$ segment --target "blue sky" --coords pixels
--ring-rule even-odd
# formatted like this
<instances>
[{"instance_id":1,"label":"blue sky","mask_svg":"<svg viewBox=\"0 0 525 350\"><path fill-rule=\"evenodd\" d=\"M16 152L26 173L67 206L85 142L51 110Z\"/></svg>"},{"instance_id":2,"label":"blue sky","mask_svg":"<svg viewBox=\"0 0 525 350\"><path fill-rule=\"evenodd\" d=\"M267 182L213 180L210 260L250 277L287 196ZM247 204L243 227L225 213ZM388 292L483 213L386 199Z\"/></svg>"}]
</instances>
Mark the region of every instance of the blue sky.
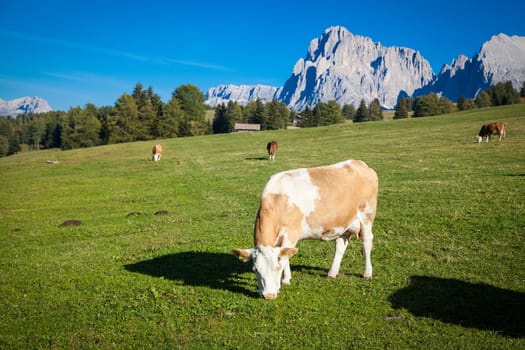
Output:
<instances>
[{"instance_id":1,"label":"blue sky","mask_svg":"<svg viewBox=\"0 0 525 350\"><path fill-rule=\"evenodd\" d=\"M176 88L183 84L195 84L205 93L208 88L221 84L263 84L281 86L291 74L295 62L305 55L310 41L320 36L326 28L336 25L344 26L353 34L366 36L386 46L402 46L417 50L430 62L435 74L460 54L472 57L492 35L501 33L525 36L524 0L477 1L453 0L431 1L352 1L348 0L314 1L309 0L295 1L278 0L260 1L197 1L193 0L171 1L106 1L92 0L88 1L60 0L38 1L0 0L0 98L6 100L27 96L38 96L47 100L53 109L64 110L89 103L101 106L113 105L124 92L131 93L136 83L149 86L167 103Z\"/></svg>"}]
</instances>

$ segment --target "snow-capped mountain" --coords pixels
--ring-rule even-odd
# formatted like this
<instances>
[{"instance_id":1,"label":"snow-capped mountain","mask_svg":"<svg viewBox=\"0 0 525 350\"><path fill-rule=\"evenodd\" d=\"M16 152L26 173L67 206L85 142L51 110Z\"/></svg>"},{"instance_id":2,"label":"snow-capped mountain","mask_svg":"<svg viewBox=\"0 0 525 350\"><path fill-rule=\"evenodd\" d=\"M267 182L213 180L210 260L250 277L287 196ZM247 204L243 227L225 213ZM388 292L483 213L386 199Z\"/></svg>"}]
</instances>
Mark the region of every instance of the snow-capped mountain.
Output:
<instances>
[{"instance_id":1,"label":"snow-capped mountain","mask_svg":"<svg viewBox=\"0 0 525 350\"><path fill-rule=\"evenodd\" d=\"M386 47L367 37L354 35L345 28L340 26L327 28L320 37L311 41L305 58L301 58L296 62L291 76L281 87L240 85L223 85L208 90L207 103L213 106L232 100L245 104L250 100L259 98L263 101L275 99L285 103L290 109L299 110L334 98L340 105L347 104L358 106L362 98L368 103L377 97L384 108L394 108L399 96L412 96L425 95L432 92L442 95L455 102L462 95L467 98L474 98L478 92L486 89L499 82L512 81L514 88L520 89L525 79L525 37L501 34L494 36L482 46L479 53L470 58L460 54L450 65L444 65L439 75L435 76L428 61L415 49L400 47Z\"/></svg>"},{"instance_id":2,"label":"snow-capped mountain","mask_svg":"<svg viewBox=\"0 0 525 350\"><path fill-rule=\"evenodd\" d=\"M215 107L220 104L226 103L230 100L234 100L241 105L246 105L249 101L259 99L264 103L272 100L280 88L272 86L264 85L230 85L221 85L208 89L206 97L206 104L212 107Z\"/></svg>"},{"instance_id":3,"label":"snow-capped mountain","mask_svg":"<svg viewBox=\"0 0 525 350\"><path fill-rule=\"evenodd\" d=\"M415 92L415 96L427 94L433 92L446 97L452 101L456 101L462 96L469 99L474 98L479 92L487 89L491 86L501 82L511 81L515 89L519 90L525 80L525 37L515 36L508 36L504 34L494 35L489 41L483 44L479 52L471 58L461 55L449 65L444 65L439 74L431 83Z\"/></svg>"},{"instance_id":4,"label":"snow-capped mountain","mask_svg":"<svg viewBox=\"0 0 525 350\"><path fill-rule=\"evenodd\" d=\"M20 98L7 101L0 99L0 116L9 117L15 117L20 114L38 113L42 113L52 111L52 109L49 105L47 101L41 98L37 97L24 97Z\"/></svg>"},{"instance_id":5,"label":"snow-capped mountain","mask_svg":"<svg viewBox=\"0 0 525 350\"><path fill-rule=\"evenodd\" d=\"M379 43L375 43L369 38L352 34L346 28L338 26L329 28L318 38L311 41L306 57L299 59L295 65L292 75L286 82L278 99L294 110L301 110L308 106L334 99L341 105L350 103L357 107L362 98L368 103L377 97L383 106L390 108L395 106L400 92L410 95L417 89L427 84L433 79L434 75L429 62L422 57L419 52L409 48L399 47L385 47Z\"/></svg>"}]
</instances>

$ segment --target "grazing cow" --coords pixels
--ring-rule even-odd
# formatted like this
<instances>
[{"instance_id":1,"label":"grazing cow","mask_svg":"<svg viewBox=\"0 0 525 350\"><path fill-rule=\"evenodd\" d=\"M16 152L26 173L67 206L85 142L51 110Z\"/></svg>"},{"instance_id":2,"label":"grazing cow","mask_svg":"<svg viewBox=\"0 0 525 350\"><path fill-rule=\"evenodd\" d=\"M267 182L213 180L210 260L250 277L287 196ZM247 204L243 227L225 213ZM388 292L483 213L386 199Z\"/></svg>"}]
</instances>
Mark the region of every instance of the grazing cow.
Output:
<instances>
[{"instance_id":1,"label":"grazing cow","mask_svg":"<svg viewBox=\"0 0 525 350\"><path fill-rule=\"evenodd\" d=\"M485 124L481 127L479 134L476 136L478 143L482 143L483 137L486 137L486 142L489 142L490 140L491 135L498 135L499 137L499 141L502 141L506 134L505 126L506 127L505 123L501 122L495 122L491 123Z\"/></svg>"},{"instance_id":2,"label":"grazing cow","mask_svg":"<svg viewBox=\"0 0 525 350\"><path fill-rule=\"evenodd\" d=\"M274 160L275 158L276 153L278 149L278 145L276 141L272 141L267 144L267 149L269 157L269 160Z\"/></svg>"},{"instance_id":3,"label":"grazing cow","mask_svg":"<svg viewBox=\"0 0 525 350\"><path fill-rule=\"evenodd\" d=\"M159 144L155 144L157 145L153 146L152 153L152 160L156 162L159 161L160 161L162 154L162 146Z\"/></svg>"},{"instance_id":4,"label":"grazing cow","mask_svg":"<svg viewBox=\"0 0 525 350\"><path fill-rule=\"evenodd\" d=\"M245 262L253 259L253 268L257 277L259 294L266 299L275 299L282 284L290 284L291 276L289 259L298 252L296 245L301 239L335 240L335 254L327 277L335 278L338 274L342 258L352 235L362 239L362 249L365 264L363 277L372 278L371 252L373 236L372 227L376 212L378 189L378 178L375 171L359 160L348 160L332 165L307 169L296 169L275 174L269 180L264 189L254 227L254 249L235 249L231 252Z\"/></svg>"}]
</instances>

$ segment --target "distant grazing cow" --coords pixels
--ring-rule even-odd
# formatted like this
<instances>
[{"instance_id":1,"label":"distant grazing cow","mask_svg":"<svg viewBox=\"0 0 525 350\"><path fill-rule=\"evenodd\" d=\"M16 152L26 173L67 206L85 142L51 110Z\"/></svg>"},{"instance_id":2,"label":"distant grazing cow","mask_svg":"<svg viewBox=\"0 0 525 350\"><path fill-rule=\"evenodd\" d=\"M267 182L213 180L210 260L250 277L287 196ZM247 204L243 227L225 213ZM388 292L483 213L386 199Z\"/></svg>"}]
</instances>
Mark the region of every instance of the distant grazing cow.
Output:
<instances>
[{"instance_id":1,"label":"distant grazing cow","mask_svg":"<svg viewBox=\"0 0 525 350\"><path fill-rule=\"evenodd\" d=\"M275 158L276 153L278 149L278 145L276 141L272 141L267 144L267 149L269 157L270 160L274 160Z\"/></svg>"},{"instance_id":2,"label":"distant grazing cow","mask_svg":"<svg viewBox=\"0 0 525 350\"><path fill-rule=\"evenodd\" d=\"M155 144L157 145L153 146L152 153L152 160L156 162L160 160L162 155L162 146L159 144Z\"/></svg>"},{"instance_id":3,"label":"distant grazing cow","mask_svg":"<svg viewBox=\"0 0 525 350\"><path fill-rule=\"evenodd\" d=\"M289 259L298 252L296 245L301 239L335 240L335 254L327 276L333 278L338 275L342 258L352 235L362 239L362 248L365 264L363 277L372 278L371 254L373 237L372 227L376 213L378 189L378 178L375 171L359 160L348 160L333 165L307 169L296 169L275 174L269 180L264 189L254 227L254 248L246 249L235 249L231 252L245 262L253 259L253 268L257 277L259 294L266 299L276 299L282 284L290 284L291 276Z\"/></svg>"},{"instance_id":4,"label":"distant grazing cow","mask_svg":"<svg viewBox=\"0 0 525 350\"><path fill-rule=\"evenodd\" d=\"M489 142L490 140L491 135L498 135L499 137L499 141L502 141L506 134L506 129L505 131L506 126L505 123L501 122L492 122L494 123L484 124L481 128L479 134L476 136L478 143L482 143L483 137L486 137L486 142Z\"/></svg>"}]
</instances>

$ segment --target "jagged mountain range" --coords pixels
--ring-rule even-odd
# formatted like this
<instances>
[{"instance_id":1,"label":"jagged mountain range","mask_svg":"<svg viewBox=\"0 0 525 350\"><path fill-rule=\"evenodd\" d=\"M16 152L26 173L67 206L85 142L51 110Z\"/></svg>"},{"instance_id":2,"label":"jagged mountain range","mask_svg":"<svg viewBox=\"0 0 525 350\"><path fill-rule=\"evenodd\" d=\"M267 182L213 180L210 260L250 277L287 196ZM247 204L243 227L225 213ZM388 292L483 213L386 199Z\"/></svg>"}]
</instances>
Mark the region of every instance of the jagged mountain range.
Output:
<instances>
[{"instance_id":1,"label":"jagged mountain range","mask_svg":"<svg viewBox=\"0 0 525 350\"><path fill-rule=\"evenodd\" d=\"M435 75L428 61L416 50L398 46L386 47L367 37L352 34L344 27L337 26L326 29L320 37L311 41L305 58L301 58L296 62L291 75L281 87L258 85L222 85L208 89L206 96L206 103L212 107L233 99L242 105L258 98L264 102L276 99L286 104L289 108L300 111L306 107L333 99L340 104L351 104L358 106L362 98L368 103L377 97L384 108L394 108L400 96L418 96L434 92L455 102L462 96L473 99L477 93L499 82L511 81L515 89L520 89L525 79L525 37L518 36L496 35L483 44L479 52L471 58L461 55L452 61L452 65L444 65L439 74Z\"/></svg>"},{"instance_id":2,"label":"jagged mountain range","mask_svg":"<svg viewBox=\"0 0 525 350\"><path fill-rule=\"evenodd\" d=\"M384 108L394 108L400 96L419 96L433 92L446 97L455 103L461 96L472 99L480 92L499 82L511 81L515 89L519 90L525 81L525 36L495 35L482 45L479 52L470 58L461 54L449 64L445 64L437 76L435 75L428 61L416 50L398 46L386 47L367 37L352 34L345 27L335 26L325 30L321 36L312 40L304 58L299 58L293 68L291 76L279 87L264 85L220 85L209 89L206 94L206 103L212 107L232 100L244 105L253 100L259 99L264 102L276 99L286 104L290 109L301 111L307 106L313 107L318 103L334 99L340 104L351 104L358 106L362 98L368 103L377 97ZM53 110L44 99L37 97L23 97L8 101L0 100L0 115L13 117L19 114L47 112Z\"/></svg>"},{"instance_id":3,"label":"jagged mountain range","mask_svg":"<svg viewBox=\"0 0 525 350\"><path fill-rule=\"evenodd\" d=\"M213 89L213 93L208 92L206 103L209 105L214 107L220 104L227 103L232 100L242 105L246 105L251 100L255 100L258 98L264 101L271 101L279 90L277 87L265 85L235 85L230 84L226 85L220 85Z\"/></svg>"},{"instance_id":4,"label":"jagged mountain range","mask_svg":"<svg viewBox=\"0 0 525 350\"><path fill-rule=\"evenodd\" d=\"M473 98L480 92L499 82L511 81L515 89L519 90L525 80L525 37L519 36L508 36L504 34L494 36L482 45L480 51L471 58L460 55L449 65L444 65L439 74L431 83L415 91L415 95L425 95L431 92L439 93L453 101L457 100L462 95L467 98Z\"/></svg>"},{"instance_id":5,"label":"jagged mountain range","mask_svg":"<svg viewBox=\"0 0 525 350\"><path fill-rule=\"evenodd\" d=\"M6 101L1 99L0 100L0 116L9 117L15 117L20 114L39 113L43 113L48 112L52 110L47 101L39 97L24 97Z\"/></svg>"}]
</instances>

